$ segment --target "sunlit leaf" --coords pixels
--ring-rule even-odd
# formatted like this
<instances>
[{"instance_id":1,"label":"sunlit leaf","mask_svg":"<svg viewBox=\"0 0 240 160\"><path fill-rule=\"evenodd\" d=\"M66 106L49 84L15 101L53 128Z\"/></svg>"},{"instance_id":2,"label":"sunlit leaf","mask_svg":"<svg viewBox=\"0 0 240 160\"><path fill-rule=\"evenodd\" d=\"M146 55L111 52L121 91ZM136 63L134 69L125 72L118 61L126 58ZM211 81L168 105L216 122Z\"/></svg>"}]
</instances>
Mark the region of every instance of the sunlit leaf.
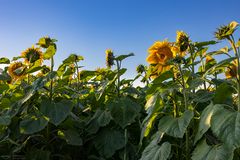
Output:
<instances>
[{"instance_id":1,"label":"sunlit leaf","mask_svg":"<svg viewBox=\"0 0 240 160\"><path fill-rule=\"evenodd\" d=\"M192 111L186 110L181 117L175 118L171 116L165 116L161 119L160 119L158 127L159 127L159 131L160 131L174 137L181 138L183 137L186 130L190 122L194 115Z\"/></svg>"}]
</instances>

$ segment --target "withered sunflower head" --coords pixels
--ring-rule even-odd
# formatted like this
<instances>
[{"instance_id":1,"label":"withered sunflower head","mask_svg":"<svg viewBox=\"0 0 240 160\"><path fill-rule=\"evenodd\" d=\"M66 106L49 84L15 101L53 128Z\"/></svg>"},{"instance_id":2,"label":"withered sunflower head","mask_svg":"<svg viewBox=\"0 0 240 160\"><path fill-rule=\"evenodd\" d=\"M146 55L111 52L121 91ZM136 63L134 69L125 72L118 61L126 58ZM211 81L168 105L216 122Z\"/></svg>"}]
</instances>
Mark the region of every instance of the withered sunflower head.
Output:
<instances>
[{"instance_id":1,"label":"withered sunflower head","mask_svg":"<svg viewBox=\"0 0 240 160\"><path fill-rule=\"evenodd\" d=\"M41 64L43 60L43 54L41 50L39 49L41 48L35 48L34 46L30 48L29 48L22 52L21 56L25 59L25 63L28 64L36 62L38 60L39 60Z\"/></svg>"},{"instance_id":2,"label":"withered sunflower head","mask_svg":"<svg viewBox=\"0 0 240 160\"><path fill-rule=\"evenodd\" d=\"M106 55L106 64L108 68L109 66L109 68L114 65L114 55L112 50L110 49L108 49L105 51Z\"/></svg>"}]
</instances>

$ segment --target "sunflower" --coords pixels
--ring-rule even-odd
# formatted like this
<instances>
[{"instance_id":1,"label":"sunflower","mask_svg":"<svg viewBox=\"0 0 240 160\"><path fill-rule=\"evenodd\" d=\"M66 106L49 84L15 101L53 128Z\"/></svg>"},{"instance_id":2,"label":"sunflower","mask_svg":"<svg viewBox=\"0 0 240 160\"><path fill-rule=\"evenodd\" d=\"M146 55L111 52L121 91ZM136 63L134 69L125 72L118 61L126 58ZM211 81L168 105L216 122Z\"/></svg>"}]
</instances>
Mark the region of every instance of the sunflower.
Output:
<instances>
[{"instance_id":1,"label":"sunflower","mask_svg":"<svg viewBox=\"0 0 240 160\"><path fill-rule=\"evenodd\" d=\"M215 34L215 38L219 40L227 39L231 38L230 37L234 32L238 26L239 24L237 22L233 21L227 25L220 26L214 34Z\"/></svg>"},{"instance_id":2,"label":"sunflower","mask_svg":"<svg viewBox=\"0 0 240 160\"><path fill-rule=\"evenodd\" d=\"M40 61L41 64L43 60L43 54L41 50L39 49L41 48L35 48L34 46L32 47L27 49L21 53L22 57L25 59L25 63L28 64L36 62L37 60L41 60Z\"/></svg>"},{"instance_id":3,"label":"sunflower","mask_svg":"<svg viewBox=\"0 0 240 160\"><path fill-rule=\"evenodd\" d=\"M166 40L161 42L159 41L155 42L148 50L149 54L146 60L151 66L154 66L154 72L158 74L159 74L166 71L170 70L171 66L168 64L167 63L169 60L175 57L175 52L172 51L172 44Z\"/></svg>"},{"instance_id":4,"label":"sunflower","mask_svg":"<svg viewBox=\"0 0 240 160\"><path fill-rule=\"evenodd\" d=\"M176 34L177 32L176 43L179 48L180 52L184 52L188 49L189 45L190 42L189 37L185 32L181 31L177 31Z\"/></svg>"},{"instance_id":5,"label":"sunflower","mask_svg":"<svg viewBox=\"0 0 240 160\"><path fill-rule=\"evenodd\" d=\"M225 75L227 79L228 79L232 78L237 77L237 67L238 69L237 64L237 60L234 60L230 65L229 67L228 65L226 72L225 70Z\"/></svg>"},{"instance_id":6,"label":"sunflower","mask_svg":"<svg viewBox=\"0 0 240 160\"><path fill-rule=\"evenodd\" d=\"M114 66L114 55L112 50L108 49L105 51L106 55L106 63L107 67L109 67L110 68L113 64Z\"/></svg>"},{"instance_id":7,"label":"sunflower","mask_svg":"<svg viewBox=\"0 0 240 160\"><path fill-rule=\"evenodd\" d=\"M26 66L21 62L14 62L13 64L12 62L8 68L8 72L9 74L13 80L17 80L23 78L25 74L25 72Z\"/></svg>"}]
</instances>

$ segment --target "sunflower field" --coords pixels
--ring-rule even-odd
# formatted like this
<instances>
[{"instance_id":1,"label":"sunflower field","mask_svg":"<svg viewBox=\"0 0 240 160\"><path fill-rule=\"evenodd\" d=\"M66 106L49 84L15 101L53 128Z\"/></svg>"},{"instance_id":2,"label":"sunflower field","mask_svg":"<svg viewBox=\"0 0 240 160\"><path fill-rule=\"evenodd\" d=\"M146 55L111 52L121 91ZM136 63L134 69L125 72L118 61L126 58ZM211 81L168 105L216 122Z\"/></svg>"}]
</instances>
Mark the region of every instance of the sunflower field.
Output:
<instances>
[{"instance_id":1,"label":"sunflower field","mask_svg":"<svg viewBox=\"0 0 240 160\"><path fill-rule=\"evenodd\" d=\"M135 54L117 55L110 49L106 50L106 67L93 70L83 70L80 65L84 59L81 55L72 54L62 62L61 66L54 66L54 58L57 54L57 40L47 37L41 37L36 44L10 60L6 57L0 57L0 63L4 66L0 71L0 160L240 160L240 40L236 40L238 23L234 21L226 25L219 27L214 34L216 39L211 41L195 42L184 31L177 31L176 42L166 40L154 42L149 48L146 60L149 65L139 65L136 69L137 76L133 79L127 79L122 76L128 69L121 67L125 59ZM222 42L226 42L227 46L216 50L211 49ZM143 85L139 86L133 85L139 79Z\"/></svg>"}]
</instances>

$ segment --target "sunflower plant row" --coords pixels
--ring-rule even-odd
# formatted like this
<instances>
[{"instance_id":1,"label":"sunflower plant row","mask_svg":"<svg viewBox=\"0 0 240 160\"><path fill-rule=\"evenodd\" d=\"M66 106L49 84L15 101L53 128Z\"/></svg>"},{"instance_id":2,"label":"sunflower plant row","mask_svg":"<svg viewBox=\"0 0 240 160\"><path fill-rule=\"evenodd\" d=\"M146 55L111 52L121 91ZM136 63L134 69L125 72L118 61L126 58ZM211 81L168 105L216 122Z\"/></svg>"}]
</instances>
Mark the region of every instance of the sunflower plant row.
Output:
<instances>
[{"instance_id":1,"label":"sunflower plant row","mask_svg":"<svg viewBox=\"0 0 240 160\"><path fill-rule=\"evenodd\" d=\"M132 79L126 79L121 76L128 70L121 66L126 58L131 58L134 54L117 55L110 49L106 50L106 67L93 70L84 70L80 64L84 58L76 54L72 54L64 60L60 66L54 66L54 58L57 51L57 40L47 37L42 37L36 44L22 52L18 57L14 57L11 61L5 57L0 58L0 64L7 66L0 71L0 159L7 160L34 160L77 160L81 159L98 160L166 160L170 159L177 160L238 160L240 156L240 51L240 41L236 41L234 37L239 24L234 21L229 24L219 27L215 33L216 40L200 42L193 42L185 31L177 31L176 42L165 40L156 42L149 48L147 58L148 66L140 65L136 67L137 75ZM210 48L223 41L227 41L230 45L215 51ZM139 80L143 83L143 87L134 87L135 80Z\"/></svg>"}]
</instances>

